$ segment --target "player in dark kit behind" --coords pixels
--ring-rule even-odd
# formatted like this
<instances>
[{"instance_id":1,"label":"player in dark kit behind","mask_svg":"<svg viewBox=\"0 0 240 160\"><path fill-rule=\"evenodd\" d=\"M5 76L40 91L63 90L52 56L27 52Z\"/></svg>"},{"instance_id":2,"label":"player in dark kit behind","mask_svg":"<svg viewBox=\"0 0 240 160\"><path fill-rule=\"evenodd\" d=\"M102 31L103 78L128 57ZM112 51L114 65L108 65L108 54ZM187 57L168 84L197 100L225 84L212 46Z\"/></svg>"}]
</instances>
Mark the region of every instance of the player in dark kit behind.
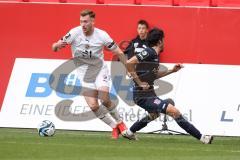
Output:
<instances>
[{"instance_id":1,"label":"player in dark kit behind","mask_svg":"<svg viewBox=\"0 0 240 160\"><path fill-rule=\"evenodd\" d=\"M213 141L213 136L206 135L202 135L198 129L197 129L183 117L179 110L168 100L163 100L158 97L154 91L154 80L166 76L170 74L179 71L183 67L181 64L177 64L171 69L164 72L159 70L159 53L163 52L164 44L164 33L161 29L155 28L149 32L147 39L149 47L134 56L128 60L127 64L128 70L130 73L134 82L133 97L135 103L142 108L143 108L149 113L147 116L136 122L124 133L124 137L130 139L136 140L135 132L140 130L146 126L150 122L158 117L161 112L170 116L175 120L178 125L188 133L199 140L205 144L209 144Z\"/></svg>"},{"instance_id":2,"label":"player in dark kit behind","mask_svg":"<svg viewBox=\"0 0 240 160\"><path fill-rule=\"evenodd\" d=\"M149 28L149 25L147 21L145 20L139 20L137 24L137 31L138 35L132 40L131 41L129 45L127 47L124 52L126 54L128 58L129 59L138 53L139 53L144 50L144 49L148 47L148 45L146 41L147 36Z\"/></svg>"}]
</instances>

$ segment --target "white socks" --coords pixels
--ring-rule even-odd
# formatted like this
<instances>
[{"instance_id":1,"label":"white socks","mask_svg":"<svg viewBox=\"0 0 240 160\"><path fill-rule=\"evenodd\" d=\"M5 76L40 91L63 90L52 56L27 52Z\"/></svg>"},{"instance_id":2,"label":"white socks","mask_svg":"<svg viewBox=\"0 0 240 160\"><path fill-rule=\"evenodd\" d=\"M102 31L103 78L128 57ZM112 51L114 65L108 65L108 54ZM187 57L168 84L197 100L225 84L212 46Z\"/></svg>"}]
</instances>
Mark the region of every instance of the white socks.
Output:
<instances>
[{"instance_id":1,"label":"white socks","mask_svg":"<svg viewBox=\"0 0 240 160\"><path fill-rule=\"evenodd\" d=\"M129 129L127 131L127 135L131 136L135 134Z\"/></svg>"},{"instance_id":2,"label":"white socks","mask_svg":"<svg viewBox=\"0 0 240 160\"><path fill-rule=\"evenodd\" d=\"M200 139L201 142L205 144L211 144L213 139L213 136L209 135L202 135Z\"/></svg>"},{"instance_id":3,"label":"white socks","mask_svg":"<svg viewBox=\"0 0 240 160\"><path fill-rule=\"evenodd\" d=\"M119 125L120 122L122 122L122 120L119 114L115 105L109 108L106 107L111 115L116 121Z\"/></svg>"},{"instance_id":4,"label":"white socks","mask_svg":"<svg viewBox=\"0 0 240 160\"><path fill-rule=\"evenodd\" d=\"M93 113L97 116L95 117L97 117L112 128L116 128L117 124L113 119L112 117L107 111L104 106L100 105L98 110Z\"/></svg>"}]
</instances>

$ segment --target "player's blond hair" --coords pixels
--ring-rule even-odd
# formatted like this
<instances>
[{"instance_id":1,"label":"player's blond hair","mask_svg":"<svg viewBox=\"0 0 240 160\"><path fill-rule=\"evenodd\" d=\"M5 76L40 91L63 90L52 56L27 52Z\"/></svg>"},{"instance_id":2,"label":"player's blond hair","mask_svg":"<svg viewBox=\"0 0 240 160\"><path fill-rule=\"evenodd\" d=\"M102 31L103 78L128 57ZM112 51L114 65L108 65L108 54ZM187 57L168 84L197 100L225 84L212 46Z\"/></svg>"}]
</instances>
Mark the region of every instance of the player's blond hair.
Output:
<instances>
[{"instance_id":1,"label":"player's blond hair","mask_svg":"<svg viewBox=\"0 0 240 160\"><path fill-rule=\"evenodd\" d=\"M85 16L89 15L91 18L95 18L96 14L91 10L87 9L83 10L82 10L80 14L80 15L84 17Z\"/></svg>"}]
</instances>

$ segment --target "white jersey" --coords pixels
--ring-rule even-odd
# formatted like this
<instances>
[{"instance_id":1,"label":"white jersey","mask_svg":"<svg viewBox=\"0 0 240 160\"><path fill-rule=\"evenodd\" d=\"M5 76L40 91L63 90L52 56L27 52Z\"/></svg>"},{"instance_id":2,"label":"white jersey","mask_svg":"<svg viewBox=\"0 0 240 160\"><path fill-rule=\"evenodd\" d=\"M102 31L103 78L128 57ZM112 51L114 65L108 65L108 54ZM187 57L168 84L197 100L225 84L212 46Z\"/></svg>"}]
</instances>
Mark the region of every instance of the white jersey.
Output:
<instances>
[{"instance_id":1,"label":"white jersey","mask_svg":"<svg viewBox=\"0 0 240 160\"><path fill-rule=\"evenodd\" d=\"M82 65L78 66L77 70L78 76L83 86L89 88L98 88L102 86L109 86L109 84L110 78L108 69L105 63L104 62L104 56L103 51L104 47L106 47L110 50L114 50L117 46L115 43L108 34L104 31L97 28L94 28L94 32L89 36L85 36L82 30L82 29L81 25L70 30L62 39L64 41L71 45L72 55L73 57L77 57L76 59L84 65Z\"/></svg>"},{"instance_id":2,"label":"white jersey","mask_svg":"<svg viewBox=\"0 0 240 160\"><path fill-rule=\"evenodd\" d=\"M85 58L90 60L93 58L98 58L102 60L104 59L104 55L103 52L104 46L108 48L110 50L112 50L116 48L116 44L115 43L109 35L104 31L100 29L96 28L94 28L93 34L89 36L85 36L82 30L82 28L83 27L79 26L72 29L63 37L63 41L64 41L71 45L72 55L74 57Z\"/></svg>"}]
</instances>

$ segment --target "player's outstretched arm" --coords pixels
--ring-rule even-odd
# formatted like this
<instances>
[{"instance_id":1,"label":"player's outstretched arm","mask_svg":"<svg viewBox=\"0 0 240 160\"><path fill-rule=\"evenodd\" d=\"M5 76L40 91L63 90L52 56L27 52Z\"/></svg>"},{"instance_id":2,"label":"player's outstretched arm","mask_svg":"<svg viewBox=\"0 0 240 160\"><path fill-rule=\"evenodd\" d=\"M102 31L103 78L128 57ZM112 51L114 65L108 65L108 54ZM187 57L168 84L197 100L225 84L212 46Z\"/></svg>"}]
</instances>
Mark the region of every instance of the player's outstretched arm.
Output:
<instances>
[{"instance_id":1,"label":"player's outstretched arm","mask_svg":"<svg viewBox=\"0 0 240 160\"><path fill-rule=\"evenodd\" d=\"M114 50L112 50L113 53L117 55L121 63L125 66L126 66L127 60L125 55L121 49L117 46Z\"/></svg>"},{"instance_id":2,"label":"player's outstretched arm","mask_svg":"<svg viewBox=\"0 0 240 160\"><path fill-rule=\"evenodd\" d=\"M177 72L178 71L184 67L182 64L175 64L173 68L171 69L166 70L168 71L158 71L157 74L157 78L161 78L173 73Z\"/></svg>"},{"instance_id":3,"label":"player's outstretched arm","mask_svg":"<svg viewBox=\"0 0 240 160\"><path fill-rule=\"evenodd\" d=\"M63 48L67 45L67 42L62 41L64 40L59 40L59 41L52 44L52 49L55 53L56 52Z\"/></svg>"},{"instance_id":4,"label":"player's outstretched arm","mask_svg":"<svg viewBox=\"0 0 240 160\"><path fill-rule=\"evenodd\" d=\"M128 77L130 73L130 72L127 66L127 59L125 55L121 49L117 46L114 50L112 50L113 53L117 55L120 61L125 67L127 71Z\"/></svg>"}]
</instances>

